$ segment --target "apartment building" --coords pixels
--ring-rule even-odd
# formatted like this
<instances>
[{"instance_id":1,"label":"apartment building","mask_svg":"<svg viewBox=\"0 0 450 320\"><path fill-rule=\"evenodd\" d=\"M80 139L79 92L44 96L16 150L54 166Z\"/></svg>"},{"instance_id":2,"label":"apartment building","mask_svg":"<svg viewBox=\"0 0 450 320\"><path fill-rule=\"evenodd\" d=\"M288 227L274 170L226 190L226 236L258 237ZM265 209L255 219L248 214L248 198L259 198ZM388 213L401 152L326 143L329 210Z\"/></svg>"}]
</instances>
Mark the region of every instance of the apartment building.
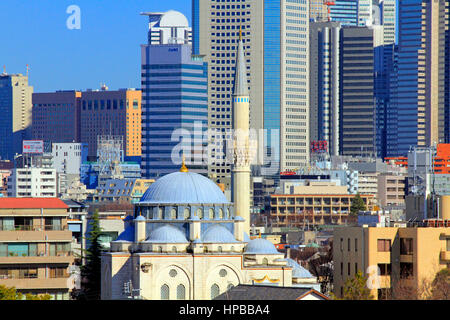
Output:
<instances>
[{"instance_id":1,"label":"apartment building","mask_svg":"<svg viewBox=\"0 0 450 320\"><path fill-rule=\"evenodd\" d=\"M20 198L25 197L35 197L39 198L46 197L52 198L57 196L57 174L55 169L42 167L28 167L26 168L16 168L11 170L11 175L9 176L7 185L8 189L8 197L16 197Z\"/></svg>"},{"instance_id":2,"label":"apartment building","mask_svg":"<svg viewBox=\"0 0 450 320\"><path fill-rule=\"evenodd\" d=\"M384 173L378 175L377 180L377 187L378 191L377 198L378 202L381 207L398 206L405 206L405 195L407 184L406 175L396 175Z\"/></svg>"},{"instance_id":3,"label":"apartment building","mask_svg":"<svg viewBox=\"0 0 450 320\"><path fill-rule=\"evenodd\" d=\"M290 226L299 227L307 225L338 224L345 224L349 218L350 209L352 201L355 196L344 192L338 194L332 192L326 193L328 187L318 186L317 189L322 189L321 193L315 193L309 192L290 194L275 194L270 196L270 217L272 221L272 226L277 227L283 227ZM374 207L374 195L360 195L366 206L366 211L373 211ZM346 190L346 186L341 188ZM330 190L337 188L333 187Z\"/></svg>"},{"instance_id":4,"label":"apartment building","mask_svg":"<svg viewBox=\"0 0 450 320\"><path fill-rule=\"evenodd\" d=\"M0 198L0 284L9 287L15 287L19 292L37 294L50 294L54 300L68 300L74 283L69 274L69 268L73 265L74 257L71 251L72 233L68 228L68 206L56 198Z\"/></svg>"},{"instance_id":5,"label":"apartment building","mask_svg":"<svg viewBox=\"0 0 450 320\"><path fill-rule=\"evenodd\" d=\"M369 288L375 299L388 299L393 295L400 294L399 290L413 290L420 287L423 279L432 281L437 272L446 267L450 267L450 227L343 227L334 229L333 259L334 263L334 292L338 297L342 297L346 280L353 277L359 270L369 277Z\"/></svg>"}]
</instances>

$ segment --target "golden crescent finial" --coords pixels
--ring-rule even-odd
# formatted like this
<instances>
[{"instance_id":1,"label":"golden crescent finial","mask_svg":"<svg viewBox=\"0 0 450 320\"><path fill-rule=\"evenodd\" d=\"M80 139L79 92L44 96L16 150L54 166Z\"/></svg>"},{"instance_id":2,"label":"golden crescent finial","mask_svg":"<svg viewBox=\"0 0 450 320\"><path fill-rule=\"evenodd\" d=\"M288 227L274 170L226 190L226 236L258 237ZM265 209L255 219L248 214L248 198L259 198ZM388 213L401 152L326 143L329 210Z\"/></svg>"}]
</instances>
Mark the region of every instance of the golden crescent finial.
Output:
<instances>
[{"instance_id":1,"label":"golden crescent finial","mask_svg":"<svg viewBox=\"0 0 450 320\"><path fill-rule=\"evenodd\" d=\"M242 25L240 25L239 36L239 40L242 41Z\"/></svg>"},{"instance_id":2,"label":"golden crescent finial","mask_svg":"<svg viewBox=\"0 0 450 320\"><path fill-rule=\"evenodd\" d=\"M181 166L180 172L188 172L188 170L185 164L185 157L183 152L182 163L182 168Z\"/></svg>"}]
</instances>

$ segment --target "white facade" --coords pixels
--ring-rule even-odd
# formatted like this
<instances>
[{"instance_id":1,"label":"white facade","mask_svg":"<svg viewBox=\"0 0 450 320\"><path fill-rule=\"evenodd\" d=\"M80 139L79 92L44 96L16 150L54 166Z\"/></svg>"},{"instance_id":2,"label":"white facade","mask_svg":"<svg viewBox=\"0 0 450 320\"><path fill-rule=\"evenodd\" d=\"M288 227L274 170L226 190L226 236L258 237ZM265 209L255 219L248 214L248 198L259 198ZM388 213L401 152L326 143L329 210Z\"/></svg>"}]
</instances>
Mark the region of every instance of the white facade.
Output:
<instances>
[{"instance_id":1,"label":"white facade","mask_svg":"<svg viewBox=\"0 0 450 320\"><path fill-rule=\"evenodd\" d=\"M171 10L164 13L155 13L145 12L140 14L149 17L149 25L148 42L150 45L173 44L191 44L192 32L187 19L183 14L177 11Z\"/></svg>"},{"instance_id":2,"label":"white facade","mask_svg":"<svg viewBox=\"0 0 450 320\"><path fill-rule=\"evenodd\" d=\"M88 150L88 145L84 143L53 143L52 146L53 166L58 173L73 174L79 175L80 173L81 164L87 160Z\"/></svg>"},{"instance_id":3,"label":"white facade","mask_svg":"<svg viewBox=\"0 0 450 320\"><path fill-rule=\"evenodd\" d=\"M8 197L57 197L57 177L56 170L52 168L17 168L12 170L11 176L8 179Z\"/></svg>"}]
</instances>

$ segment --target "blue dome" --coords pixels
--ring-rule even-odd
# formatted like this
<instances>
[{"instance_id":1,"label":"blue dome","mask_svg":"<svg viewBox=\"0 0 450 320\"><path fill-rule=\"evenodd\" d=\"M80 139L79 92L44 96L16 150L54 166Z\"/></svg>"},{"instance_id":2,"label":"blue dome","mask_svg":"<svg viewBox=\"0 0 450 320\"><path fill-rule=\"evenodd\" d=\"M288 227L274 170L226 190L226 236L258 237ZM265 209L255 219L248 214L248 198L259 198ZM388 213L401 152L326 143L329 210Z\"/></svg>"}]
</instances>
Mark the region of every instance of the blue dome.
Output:
<instances>
[{"instance_id":1,"label":"blue dome","mask_svg":"<svg viewBox=\"0 0 450 320\"><path fill-rule=\"evenodd\" d=\"M167 224L152 231L149 236L146 240L147 242L168 243L184 243L188 242L184 234L181 230L174 226Z\"/></svg>"},{"instance_id":2,"label":"blue dome","mask_svg":"<svg viewBox=\"0 0 450 320\"><path fill-rule=\"evenodd\" d=\"M250 254L280 254L272 243L266 239L256 238L257 239L250 240L245 248L245 253Z\"/></svg>"},{"instance_id":3,"label":"blue dome","mask_svg":"<svg viewBox=\"0 0 450 320\"><path fill-rule=\"evenodd\" d=\"M232 233L227 229L223 226L215 224L211 226L206 230L202 236L202 242L221 243L226 243L237 242Z\"/></svg>"},{"instance_id":4,"label":"blue dome","mask_svg":"<svg viewBox=\"0 0 450 320\"><path fill-rule=\"evenodd\" d=\"M140 200L140 203L159 204L169 203L174 204L181 204L185 203L198 204L212 203L217 204L229 203L229 202L219 187L211 180L199 174L191 172L175 172L162 177L152 184L149 187Z\"/></svg>"},{"instance_id":5,"label":"blue dome","mask_svg":"<svg viewBox=\"0 0 450 320\"><path fill-rule=\"evenodd\" d=\"M287 263L287 267L288 266L293 268L292 275L293 278L314 278L314 277L308 270L301 266L295 261L289 258L286 259Z\"/></svg>"}]
</instances>

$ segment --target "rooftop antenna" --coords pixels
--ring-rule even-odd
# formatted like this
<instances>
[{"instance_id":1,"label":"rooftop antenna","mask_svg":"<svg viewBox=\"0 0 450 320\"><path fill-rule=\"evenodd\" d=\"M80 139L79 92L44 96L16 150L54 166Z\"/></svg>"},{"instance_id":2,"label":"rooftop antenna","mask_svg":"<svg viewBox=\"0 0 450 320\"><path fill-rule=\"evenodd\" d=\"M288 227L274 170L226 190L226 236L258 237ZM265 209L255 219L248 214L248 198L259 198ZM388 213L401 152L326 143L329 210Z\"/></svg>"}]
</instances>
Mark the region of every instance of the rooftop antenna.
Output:
<instances>
[{"instance_id":1,"label":"rooftop antenna","mask_svg":"<svg viewBox=\"0 0 450 320\"><path fill-rule=\"evenodd\" d=\"M3 65L3 74L7 75L6 74L6 65Z\"/></svg>"},{"instance_id":2,"label":"rooftop antenna","mask_svg":"<svg viewBox=\"0 0 450 320\"><path fill-rule=\"evenodd\" d=\"M28 64L26 64L26 74L27 78L29 74L29 69L30 69Z\"/></svg>"}]
</instances>

